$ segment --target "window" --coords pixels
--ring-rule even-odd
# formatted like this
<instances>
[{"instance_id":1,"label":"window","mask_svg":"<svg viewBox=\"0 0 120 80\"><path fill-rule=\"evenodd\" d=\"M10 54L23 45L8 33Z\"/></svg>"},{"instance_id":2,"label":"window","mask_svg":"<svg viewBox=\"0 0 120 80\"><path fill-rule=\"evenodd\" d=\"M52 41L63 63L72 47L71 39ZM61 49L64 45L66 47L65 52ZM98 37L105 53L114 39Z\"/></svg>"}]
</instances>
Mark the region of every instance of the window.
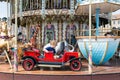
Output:
<instances>
[{"instance_id":1,"label":"window","mask_svg":"<svg viewBox=\"0 0 120 80\"><path fill-rule=\"evenodd\" d=\"M115 20L114 19L113 24L115 24Z\"/></svg>"},{"instance_id":2,"label":"window","mask_svg":"<svg viewBox=\"0 0 120 80\"><path fill-rule=\"evenodd\" d=\"M120 24L120 20L118 20L118 24Z\"/></svg>"}]
</instances>

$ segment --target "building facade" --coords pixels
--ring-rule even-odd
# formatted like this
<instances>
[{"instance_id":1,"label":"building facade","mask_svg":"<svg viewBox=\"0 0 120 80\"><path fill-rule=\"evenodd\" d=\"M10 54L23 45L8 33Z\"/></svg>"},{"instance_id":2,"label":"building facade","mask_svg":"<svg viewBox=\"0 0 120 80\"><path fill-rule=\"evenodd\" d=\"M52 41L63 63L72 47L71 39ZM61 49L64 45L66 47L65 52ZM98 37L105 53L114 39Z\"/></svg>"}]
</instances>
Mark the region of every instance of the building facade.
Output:
<instances>
[{"instance_id":1,"label":"building facade","mask_svg":"<svg viewBox=\"0 0 120 80\"><path fill-rule=\"evenodd\" d=\"M112 26L115 28L119 28L120 30L120 14L115 14L117 15L113 15L112 20Z\"/></svg>"}]
</instances>

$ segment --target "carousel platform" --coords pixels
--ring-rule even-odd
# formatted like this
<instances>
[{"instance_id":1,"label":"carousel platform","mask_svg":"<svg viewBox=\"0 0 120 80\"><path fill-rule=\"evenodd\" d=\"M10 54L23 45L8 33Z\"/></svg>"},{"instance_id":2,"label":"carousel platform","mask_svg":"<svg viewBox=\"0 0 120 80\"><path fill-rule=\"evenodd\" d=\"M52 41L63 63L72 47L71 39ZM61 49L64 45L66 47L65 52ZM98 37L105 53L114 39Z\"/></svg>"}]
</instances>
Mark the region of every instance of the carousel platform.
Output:
<instances>
[{"instance_id":1,"label":"carousel platform","mask_svg":"<svg viewBox=\"0 0 120 80\"><path fill-rule=\"evenodd\" d=\"M120 80L120 58L116 58L118 59L111 60L107 63L103 64L105 65L97 66L93 66L93 70L92 74L89 74L88 69L88 62L86 60L82 60L82 65L83 63L81 71L71 71L67 66L63 68L46 68L44 67L40 68L36 68L32 71L25 71L20 64L18 67L18 72L13 72L13 71L10 67L8 63L0 63L0 80L22 80L20 79L25 80Z\"/></svg>"}]
</instances>

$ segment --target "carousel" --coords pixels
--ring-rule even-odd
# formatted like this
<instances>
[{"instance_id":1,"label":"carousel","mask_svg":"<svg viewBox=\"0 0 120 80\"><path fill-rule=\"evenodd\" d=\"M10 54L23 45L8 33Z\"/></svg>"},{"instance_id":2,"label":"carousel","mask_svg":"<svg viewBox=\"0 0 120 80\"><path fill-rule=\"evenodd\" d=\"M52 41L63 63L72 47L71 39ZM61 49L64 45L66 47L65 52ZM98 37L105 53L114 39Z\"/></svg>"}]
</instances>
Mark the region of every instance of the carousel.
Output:
<instances>
[{"instance_id":1,"label":"carousel","mask_svg":"<svg viewBox=\"0 0 120 80\"><path fill-rule=\"evenodd\" d=\"M49 43L49 41L54 39L58 41L62 41L66 40L67 42L75 47L78 45L80 50L80 51L84 57L88 59L89 49L88 45L91 44L92 50L92 62L97 65L102 64L106 62L113 56L117 49L119 44L119 30L116 30L112 29L112 25L109 25L111 20L108 15L110 13L119 9L119 2L113 1L107 1L101 0L103 1L98 0L91 2L91 15L90 14L89 10L90 2L86 1L78 0L49 0L51 1L45 0L39 0L41 1L35 0L29 0L25 1L19 0L21 1L18 1L19 8L18 13L18 18L17 16L18 22L18 28L22 31L19 31L18 36L22 36L20 40L24 42L29 42L29 41L34 34L35 33L37 33L36 42L36 47L42 50L42 48L45 44ZM13 13L12 15L12 24L14 25L15 20L15 16ZM108 33L114 33L110 35L112 36L107 38L105 35ZM14 9L15 7L16 6L12 5L12 13L16 12L15 11ZM111 49L111 45L115 46L114 47L113 51L109 50ZM11 4L16 3L13 1L15 0L11 1ZM76 37L78 41L76 43L75 37ZM108 28L104 28L107 24ZM107 8L104 8L104 6L107 6ZM90 16L91 16L91 20L89 20ZM94 37L89 37L88 39L88 36L92 36ZM91 31L88 30L91 28ZM103 17L106 16L107 14L107 17ZM97 45L98 47L95 46Z\"/></svg>"},{"instance_id":2,"label":"carousel","mask_svg":"<svg viewBox=\"0 0 120 80\"><path fill-rule=\"evenodd\" d=\"M24 41L29 42L29 41L35 32L37 32L37 48L41 49L45 44L49 43L50 40L54 39L58 41L58 42L60 41L67 40L68 43L75 45L75 41L74 43L72 39L73 37L71 36L77 36L82 35L80 36L88 35L87 31L86 32L86 33L80 31L85 30L83 31L87 30L87 28L89 20L88 19L89 15L85 13L81 14L77 14L79 13L75 11L75 7L76 7L78 2L74 0L56 0L58 1L51 0L49 3L48 0L39 1L35 0L31 1L25 1L19 0L21 1L18 1L19 8L18 13L18 27L19 31L18 36L23 36L24 38L25 36ZM14 11L15 6L13 4L12 6L12 12L10 13L14 13L12 15L12 26L14 26L15 18L15 14L14 16L15 10ZM101 24L104 25L108 23L108 19L107 19L100 17ZM92 27L94 30L96 22L95 21L95 16L92 16L92 23L93 23ZM16 3L13 1L11 1L11 4Z\"/></svg>"},{"instance_id":3,"label":"carousel","mask_svg":"<svg viewBox=\"0 0 120 80\"><path fill-rule=\"evenodd\" d=\"M119 35L120 31L118 29L114 30L110 21L112 22L108 14L119 9L120 9L120 3L115 0L95 0L88 2L90 1L84 0L16 0L6 0L11 4L10 9L10 16L11 14L10 21L11 31L14 31L10 34L17 36L18 46L18 52L20 51L20 56L22 53L22 51L19 50L24 47L26 43L30 43L31 40L33 40L35 45L34 47L40 50L41 51L43 50L43 46L49 43L51 39L52 40L55 40L59 42L61 41L65 41L69 44L75 47L75 51L79 51L81 55L88 60L91 59L91 62L96 65L100 65L105 63L109 61L113 56L117 50L120 40L120 36ZM18 30L17 34L14 33L16 27ZM36 35L35 39L33 39L33 35ZM4 1L2 0L0 0L0 1ZM103 7L106 6L106 8Z\"/></svg>"}]
</instances>

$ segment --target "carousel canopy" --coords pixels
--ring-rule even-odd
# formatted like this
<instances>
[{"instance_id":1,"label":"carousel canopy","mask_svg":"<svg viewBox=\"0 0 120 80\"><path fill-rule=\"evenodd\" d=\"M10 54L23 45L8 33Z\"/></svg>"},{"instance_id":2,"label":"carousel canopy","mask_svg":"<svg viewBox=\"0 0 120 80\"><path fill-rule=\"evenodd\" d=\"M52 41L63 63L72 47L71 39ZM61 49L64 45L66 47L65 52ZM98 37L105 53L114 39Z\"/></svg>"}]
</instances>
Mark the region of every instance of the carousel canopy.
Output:
<instances>
[{"instance_id":1,"label":"carousel canopy","mask_svg":"<svg viewBox=\"0 0 120 80\"><path fill-rule=\"evenodd\" d=\"M0 0L1 1L8 1L6 0Z\"/></svg>"},{"instance_id":2,"label":"carousel canopy","mask_svg":"<svg viewBox=\"0 0 120 80\"><path fill-rule=\"evenodd\" d=\"M107 1L103 1L101 2L93 2L91 3L92 9L92 14L95 14L96 13L96 9L99 8L100 9L100 13L106 13L113 12L119 9L120 9L120 2ZM76 11L76 15L87 14L89 14L89 2L85 3L87 4L80 3L77 7Z\"/></svg>"}]
</instances>

